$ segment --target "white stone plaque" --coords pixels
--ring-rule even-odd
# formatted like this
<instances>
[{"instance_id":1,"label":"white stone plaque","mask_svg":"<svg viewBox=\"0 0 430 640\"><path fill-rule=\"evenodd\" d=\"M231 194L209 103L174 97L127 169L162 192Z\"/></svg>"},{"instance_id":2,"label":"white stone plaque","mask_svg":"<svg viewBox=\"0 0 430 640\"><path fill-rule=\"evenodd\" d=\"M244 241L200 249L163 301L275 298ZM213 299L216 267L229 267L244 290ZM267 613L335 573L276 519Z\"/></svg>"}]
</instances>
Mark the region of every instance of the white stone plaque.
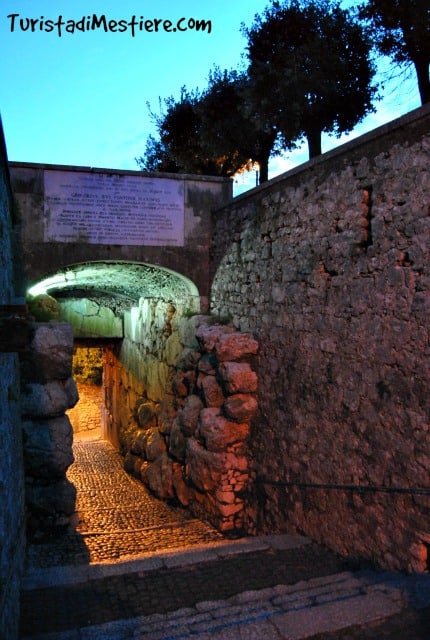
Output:
<instances>
[{"instance_id":1,"label":"white stone plaque","mask_svg":"<svg viewBox=\"0 0 430 640\"><path fill-rule=\"evenodd\" d=\"M160 246L184 246L184 182L180 180L134 176L123 174L45 170L44 174L45 212L44 242Z\"/></svg>"}]
</instances>

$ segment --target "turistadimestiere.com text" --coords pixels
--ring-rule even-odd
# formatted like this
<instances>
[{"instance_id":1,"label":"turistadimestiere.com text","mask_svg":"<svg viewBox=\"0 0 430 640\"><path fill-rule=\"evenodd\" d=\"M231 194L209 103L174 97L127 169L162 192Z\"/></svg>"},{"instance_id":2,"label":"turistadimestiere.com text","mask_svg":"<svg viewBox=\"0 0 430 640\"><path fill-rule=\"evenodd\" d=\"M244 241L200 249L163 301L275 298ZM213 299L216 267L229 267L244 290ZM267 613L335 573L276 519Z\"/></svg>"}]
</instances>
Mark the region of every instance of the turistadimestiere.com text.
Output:
<instances>
[{"instance_id":1,"label":"turistadimestiere.com text","mask_svg":"<svg viewBox=\"0 0 430 640\"><path fill-rule=\"evenodd\" d=\"M112 19L103 14L95 14L84 16L78 20L68 19L61 15L54 18L46 18L42 15L38 18L23 17L18 13L12 13L8 15L10 32L26 32L33 33L37 32L50 33L60 37L65 33L69 34L102 31L109 33L124 33L134 37L140 33L178 33L192 31L210 34L212 30L212 20L182 17L177 20L161 18L149 18L133 15L126 19Z\"/></svg>"}]
</instances>

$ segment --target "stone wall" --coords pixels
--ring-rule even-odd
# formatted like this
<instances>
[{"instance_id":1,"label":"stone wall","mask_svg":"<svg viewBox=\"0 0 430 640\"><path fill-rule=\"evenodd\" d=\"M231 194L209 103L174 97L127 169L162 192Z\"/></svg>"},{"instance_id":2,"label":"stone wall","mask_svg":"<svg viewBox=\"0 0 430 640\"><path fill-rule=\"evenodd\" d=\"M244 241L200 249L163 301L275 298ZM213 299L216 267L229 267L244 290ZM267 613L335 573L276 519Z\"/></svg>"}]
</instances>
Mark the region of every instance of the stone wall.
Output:
<instances>
[{"instance_id":1,"label":"stone wall","mask_svg":"<svg viewBox=\"0 0 430 640\"><path fill-rule=\"evenodd\" d=\"M226 178L198 176L187 176L179 174L145 174L139 171L127 171L79 167L10 162L12 189L19 217L22 248L22 258L27 282L33 284L67 266L90 261L125 261L160 265L191 278L200 292L202 309L207 310L209 290L209 249L211 238L211 211L232 199L232 181ZM142 244L128 245L115 243L109 244L89 244L85 234L78 242L58 242L45 240L45 228L49 213L45 208L45 174L55 172L85 172L90 177L114 176L118 179L149 177L156 181L161 178L168 180L172 185L173 190L178 183L184 189L184 246L146 246Z\"/></svg>"},{"instance_id":2,"label":"stone wall","mask_svg":"<svg viewBox=\"0 0 430 640\"><path fill-rule=\"evenodd\" d=\"M161 499L172 500L190 509L194 514L209 520L222 531L238 532L249 529L248 497L252 474L248 445L251 419L256 410L255 396L257 381L249 362L257 351L257 344L251 336L238 333L233 328L214 324L214 319L207 316L184 317L184 310L169 301L141 299L139 310L125 317L126 337L118 347L105 350L104 386L105 394L105 431L113 442L117 442L124 457L126 469L136 475Z\"/></svg>"},{"instance_id":3,"label":"stone wall","mask_svg":"<svg viewBox=\"0 0 430 640\"><path fill-rule=\"evenodd\" d=\"M255 500L258 517L256 527L261 532L284 531L304 533L346 555L370 559L386 567L413 570L429 570L430 528L429 335L430 159L430 107L425 107L360 139L308 163L239 198L214 215L212 313L231 318L238 329L253 332L259 342L258 387L259 417L254 421L251 441L256 471Z\"/></svg>"},{"instance_id":4,"label":"stone wall","mask_svg":"<svg viewBox=\"0 0 430 640\"><path fill-rule=\"evenodd\" d=\"M75 511L76 488L66 479L66 471L73 461L72 441L73 437L71 424L66 412L78 402L78 395L72 375L73 335L71 325L51 322L33 324L31 328L31 340L29 349L21 357L21 401L27 518L27 530L30 537L39 539L57 527L68 526Z\"/></svg>"},{"instance_id":5,"label":"stone wall","mask_svg":"<svg viewBox=\"0 0 430 640\"><path fill-rule=\"evenodd\" d=\"M24 492L22 447L19 402L19 367L18 354L14 352L3 352L0 348L0 540L0 638L14 639L18 637L19 599L20 579L23 567L25 550ZM0 308L0 323L1 341L9 342L7 334L3 335L4 326L2 312L5 306L15 304L17 295L14 268L16 262L13 258L13 213L11 209L11 195L2 125L0 120Z\"/></svg>"}]
</instances>

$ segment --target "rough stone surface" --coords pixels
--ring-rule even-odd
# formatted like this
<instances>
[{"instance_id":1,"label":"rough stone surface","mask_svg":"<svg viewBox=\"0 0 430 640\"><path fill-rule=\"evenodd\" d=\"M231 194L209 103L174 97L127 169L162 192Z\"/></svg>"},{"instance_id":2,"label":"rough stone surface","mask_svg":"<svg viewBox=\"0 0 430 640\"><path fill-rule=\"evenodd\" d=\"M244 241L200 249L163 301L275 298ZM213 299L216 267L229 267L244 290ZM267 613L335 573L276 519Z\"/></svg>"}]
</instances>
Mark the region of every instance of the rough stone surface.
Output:
<instances>
[{"instance_id":1,"label":"rough stone surface","mask_svg":"<svg viewBox=\"0 0 430 640\"><path fill-rule=\"evenodd\" d=\"M66 380L71 376L73 356L73 332L70 324L51 322L49 323L37 323L32 326L32 337L29 352L23 355L22 377L24 382L39 382L43 383L54 380Z\"/></svg>"},{"instance_id":2,"label":"rough stone surface","mask_svg":"<svg viewBox=\"0 0 430 640\"><path fill-rule=\"evenodd\" d=\"M215 352L219 362L232 361L247 357L256 354L258 350L258 343L251 334L241 333L237 333L229 335L220 335L215 345Z\"/></svg>"},{"instance_id":3,"label":"rough stone surface","mask_svg":"<svg viewBox=\"0 0 430 640\"><path fill-rule=\"evenodd\" d=\"M217 452L223 452L228 451L232 444L246 441L249 435L249 423L238 423L229 421L219 413L218 409L208 409L203 410L200 415L200 422L197 437L202 439L206 448L210 451Z\"/></svg>"},{"instance_id":4,"label":"rough stone surface","mask_svg":"<svg viewBox=\"0 0 430 640\"><path fill-rule=\"evenodd\" d=\"M246 363L230 362L225 362L220 365L219 370L225 387L228 393L232 394L237 393L255 393L257 390L257 374L251 369L250 365Z\"/></svg>"},{"instance_id":5,"label":"rough stone surface","mask_svg":"<svg viewBox=\"0 0 430 640\"><path fill-rule=\"evenodd\" d=\"M209 375L202 378L201 381L201 390L204 400L206 407L220 407L223 405L225 398L221 386L213 376Z\"/></svg>"},{"instance_id":6,"label":"rough stone surface","mask_svg":"<svg viewBox=\"0 0 430 640\"><path fill-rule=\"evenodd\" d=\"M224 404L224 411L228 417L239 422L247 422L252 419L257 409L257 400L252 395L246 394L237 394L227 398Z\"/></svg>"},{"instance_id":7,"label":"rough stone surface","mask_svg":"<svg viewBox=\"0 0 430 640\"><path fill-rule=\"evenodd\" d=\"M233 327L217 324L213 318L205 316L182 317L180 308L162 300L147 300L140 303L140 312L132 315L142 324L125 327L127 336L120 348L105 349L104 379L107 417L115 415L115 422L118 426L118 442L127 470L136 475L160 498L177 501L186 506L196 515L206 519L221 530L233 532L248 530L249 521L254 526L247 513L248 506L243 497L251 481L248 440L250 432L250 422L257 408L256 398L257 378L248 361L255 356L256 340L250 335L241 336ZM172 352L166 343L175 344L176 364L172 365ZM224 362L218 359L217 350L230 360ZM107 430L115 425L113 419L109 418ZM246 389L246 394L237 393Z\"/></svg>"},{"instance_id":8,"label":"rough stone surface","mask_svg":"<svg viewBox=\"0 0 430 640\"><path fill-rule=\"evenodd\" d=\"M154 494L161 499L168 499L174 497L173 482L173 462L167 453L162 453L158 458L149 465L146 471L146 478L149 487Z\"/></svg>"},{"instance_id":9,"label":"rough stone surface","mask_svg":"<svg viewBox=\"0 0 430 640\"><path fill-rule=\"evenodd\" d=\"M25 544L25 509L22 444L20 417L20 378L18 353L0 353L0 504L0 638L14 640L18 638L19 597L20 581L23 568ZM13 242L14 228L13 224L11 191L8 178L9 174L2 127L0 122L0 305L8 305L17 303L16 296L22 295L16 287L16 279L21 262L16 259L17 254Z\"/></svg>"},{"instance_id":10,"label":"rough stone surface","mask_svg":"<svg viewBox=\"0 0 430 640\"><path fill-rule=\"evenodd\" d=\"M73 433L71 424L68 416L64 415L59 417L36 421L22 421L25 456L25 467L27 475L31 475L36 478L44 478L48 479L64 477L68 468L73 462L72 444L73 440Z\"/></svg>"},{"instance_id":11,"label":"rough stone surface","mask_svg":"<svg viewBox=\"0 0 430 640\"><path fill-rule=\"evenodd\" d=\"M42 417L53 417L62 415L69 409L75 406L79 398L77 388L73 378L69 378L66 380L57 380L46 382L45 384L33 383L29 383L26 387L22 402L22 416Z\"/></svg>"},{"instance_id":12,"label":"rough stone surface","mask_svg":"<svg viewBox=\"0 0 430 640\"><path fill-rule=\"evenodd\" d=\"M202 400L196 395L189 395L185 401L183 409L178 412L178 419L179 425L183 435L188 437L193 436L197 428L199 415L204 406Z\"/></svg>"},{"instance_id":13,"label":"rough stone surface","mask_svg":"<svg viewBox=\"0 0 430 640\"><path fill-rule=\"evenodd\" d=\"M27 515L27 531L30 538L42 535L58 526L63 526L69 522L74 510L73 506L75 493L66 480L66 471L73 461L72 445L73 441L73 432L71 423L66 411L76 403L78 398L76 385L72 377L73 334L70 326L63 323L33 324L31 350L21 362L21 373L24 383L21 389L21 405L25 418L22 423ZM40 371L34 368L40 366Z\"/></svg>"},{"instance_id":14,"label":"rough stone surface","mask_svg":"<svg viewBox=\"0 0 430 640\"><path fill-rule=\"evenodd\" d=\"M254 420L251 442L256 474L260 531L300 531L346 555L362 557L393 569L424 570L427 563L430 525L428 496L413 492L413 488L430 490L429 382L429 319L430 245L429 110L426 106L402 122L289 173L266 186L238 198L214 216L214 247L212 305L213 315L230 315L233 325L243 332L252 332L260 344L257 369L259 413ZM341 490L333 485L356 486L356 490ZM412 493L389 491L397 487Z\"/></svg>"}]
</instances>

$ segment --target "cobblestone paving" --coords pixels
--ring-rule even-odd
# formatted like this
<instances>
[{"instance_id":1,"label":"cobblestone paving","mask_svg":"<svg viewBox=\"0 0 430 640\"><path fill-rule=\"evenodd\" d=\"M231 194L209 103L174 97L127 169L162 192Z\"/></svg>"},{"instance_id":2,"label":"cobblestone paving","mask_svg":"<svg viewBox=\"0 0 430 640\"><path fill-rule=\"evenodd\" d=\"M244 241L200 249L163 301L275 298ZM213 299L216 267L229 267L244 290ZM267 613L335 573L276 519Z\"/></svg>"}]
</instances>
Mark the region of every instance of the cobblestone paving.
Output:
<instances>
[{"instance_id":1,"label":"cobblestone paving","mask_svg":"<svg viewBox=\"0 0 430 640\"><path fill-rule=\"evenodd\" d=\"M73 444L75 461L68 471L68 478L77 488L77 507L78 524L75 531L42 543L28 545L28 564L33 567L46 567L119 561L148 552L165 550L220 540L223 536L208 524L193 518L183 509L172 507L152 496L142 483L128 475L123 469L121 457L107 441L78 441Z\"/></svg>"},{"instance_id":2,"label":"cobblestone paving","mask_svg":"<svg viewBox=\"0 0 430 640\"><path fill-rule=\"evenodd\" d=\"M39 544L30 545L28 553L28 581L21 594L21 639L29 640L165 640L194 637L198 640L266 640L305 636L309 640L430 640L430 584L428 580L413 588L401 587L403 593L421 593L422 604L417 609L413 604L399 613L386 608L370 624L363 613L363 622L354 626L348 608L357 616L355 600L369 598L369 608L378 603L371 593L372 587L359 588L359 593L341 595L338 606L321 616L325 633L291 635L291 623L296 615L304 615L308 624L317 613L315 594L309 592L310 605L294 607L292 612L284 611L276 599L281 591L291 597L306 591L316 581L323 589L321 607L330 606L330 584L340 574L353 581L360 577L346 561L309 541L290 547L254 538L253 551L223 548L225 543L235 548L240 541L229 543L209 525L194 519L181 509L172 508L150 495L143 485L123 471L121 458L106 441L79 441L74 444L75 462L67 475L77 488L78 527L76 531ZM184 548L214 542L216 561L204 550L200 559L194 549L194 560L186 559ZM329 633L333 613L340 615L345 608L345 629ZM390 589L388 584L380 589L379 598L389 597ZM67 569L61 580L51 582L51 572L62 574ZM371 582L381 582L381 575L369 572ZM67 579L68 571L78 572L76 579ZM201 628L195 625L201 615L206 616ZM213 619L220 629L212 634Z\"/></svg>"}]
</instances>

